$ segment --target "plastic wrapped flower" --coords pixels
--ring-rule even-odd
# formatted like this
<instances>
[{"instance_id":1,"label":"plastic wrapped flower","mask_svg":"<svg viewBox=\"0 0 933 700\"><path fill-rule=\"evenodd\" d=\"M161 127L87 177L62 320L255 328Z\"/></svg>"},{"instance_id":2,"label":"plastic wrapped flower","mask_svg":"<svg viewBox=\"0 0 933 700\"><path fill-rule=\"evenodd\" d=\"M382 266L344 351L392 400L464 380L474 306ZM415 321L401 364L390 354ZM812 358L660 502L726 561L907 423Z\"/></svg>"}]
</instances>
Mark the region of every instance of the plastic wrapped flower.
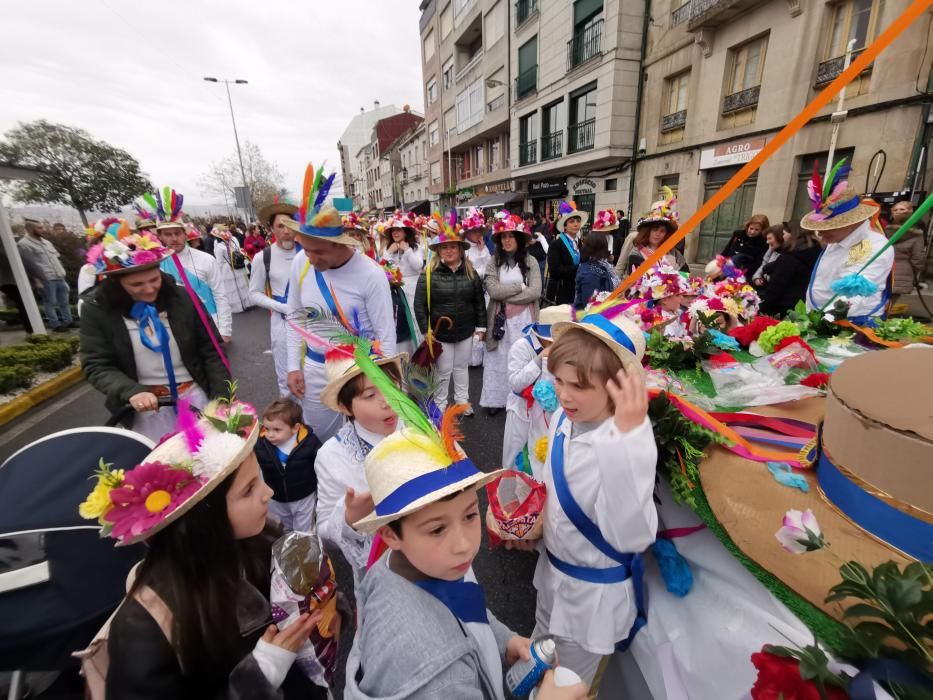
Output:
<instances>
[{"instance_id":1,"label":"plastic wrapped flower","mask_svg":"<svg viewBox=\"0 0 933 700\"><path fill-rule=\"evenodd\" d=\"M113 506L103 517L104 521L112 526L112 537L122 540L129 539L146 531L165 518L199 489L203 483L188 470L158 462L140 465L126 472L121 486L110 491L110 496Z\"/></svg>"},{"instance_id":2,"label":"plastic wrapped flower","mask_svg":"<svg viewBox=\"0 0 933 700\"><path fill-rule=\"evenodd\" d=\"M777 539L787 551L796 554L801 554L819 550L826 546L824 537L812 511L808 509L802 512L798 510L788 510L783 519L782 526L775 535Z\"/></svg>"},{"instance_id":3,"label":"plastic wrapped flower","mask_svg":"<svg viewBox=\"0 0 933 700\"><path fill-rule=\"evenodd\" d=\"M113 506L110 495L112 490L121 486L125 474L124 470L112 470L110 464L105 464L102 458L99 463L99 467L95 475L97 482L94 488L85 501L79 505L79 513L82 518L96 520L102 525L106 525L104 517Z\"/></svg>"},{"instance_id":4,"label":"plastic wrapped flower","mask_svg":"<svg viewBox=\"0 0 933 700\"><path fill-rule=\"evenodd\" d=\"M787 321L782 321L777 324L764 329L758 337L758 343L762 350L767 354L773 353L779 342L788 337L800 335L800 330L793 322Z\"/></svg>"}]
</instances>

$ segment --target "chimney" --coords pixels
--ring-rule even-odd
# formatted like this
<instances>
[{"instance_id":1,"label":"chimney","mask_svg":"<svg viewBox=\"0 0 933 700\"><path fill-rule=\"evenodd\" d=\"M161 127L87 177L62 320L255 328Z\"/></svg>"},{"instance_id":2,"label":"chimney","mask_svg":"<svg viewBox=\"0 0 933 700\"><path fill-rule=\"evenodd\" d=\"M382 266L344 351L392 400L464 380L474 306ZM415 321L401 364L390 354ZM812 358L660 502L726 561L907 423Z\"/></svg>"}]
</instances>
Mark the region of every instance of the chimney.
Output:
<instances>
[{"instance_id":1,"label":"chimney","mask_svg":"<svg viewBox=\"0 0 933 700\"><path fill-rule=\"evenodd\" d=\"M374 109L378 110L380 108L380 104L379 100L374 100Z\"/></svg>"}]
</instances>

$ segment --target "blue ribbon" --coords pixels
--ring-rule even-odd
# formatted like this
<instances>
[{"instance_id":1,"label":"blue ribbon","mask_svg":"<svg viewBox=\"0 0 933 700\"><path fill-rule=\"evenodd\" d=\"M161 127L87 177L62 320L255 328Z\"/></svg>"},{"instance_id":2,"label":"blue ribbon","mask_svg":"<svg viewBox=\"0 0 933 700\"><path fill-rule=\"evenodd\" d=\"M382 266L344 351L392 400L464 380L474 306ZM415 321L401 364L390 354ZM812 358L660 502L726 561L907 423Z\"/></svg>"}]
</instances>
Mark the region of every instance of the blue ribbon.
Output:
<instances>
[{"instance_id":1,"label":"blue ribbon","mask_svg":"<svg viewBox=\"0 0 933 700\"><path fill-rule=\"evenodd\" d=\"M561 233L559 237L572 257L574 265L579 265L580 261L580 255L569 236L565 233Z\"/></svg>"},{"instance_id":2,"label":"blue ribbon","mask_svg":"<svg viewBox=\"0 0 933 700\"><path fill-rule=\"evenodd\" d=\"M303 234L317 237L334 238L340 236L343 231L343 227L320 227L307 225L309 226L301 226L299 231Z\"/></svg>"},{"instance_id":3,"label":"blue ribbon","mask_svg":"<svg viewBox=\"0 0 933 700\"><path fill-rule=\"evenodd\" d=\"M140 340L145 347L155 352L161 353L169 384L170 395L177 403L178 397L177 385L171 356L170 341L170 335L162 322L154 305L139 301L133 304L130 311L130 316L137 321ZM146 331L150 325L157 341L153 340Z\"/></svg>"},{"instance_id":4,"label":"blue ribbon","mask_svg":"<svg viewBox=\"0 0 933 700\"><path fill-rule=\"evenodd\" d=\"M579 323L591 325L596 327L608 334L611 338L637 356L636 348L631 340L624 331L603 316L598 314L590 314L580 319Z\"/></svg>"},{"instance_id":5,"label":"blue ribbon","mask_svg":"<svg viewBox=\"0 0 933 700\"><path fill-rule=\"evenodd\" d=\"M212 315L216 315L217 311L217 307L213 292L208 283L203 280L195 274L189 274L188 279L192 287L204 306L208 314ZM174 277L178 284L184 284L176 265L180 264L174 256L161 264L161 269Z\"/></svg>"},{"instance_id":6,"label":"blue ribbon","mask_svg":"<svg viewBox=\"0 0 933 700\"><path fill-rule=\"evenodd\" d=\"M321 353L314 350L309 346L306 349L306 357L311 360L318 363L323 364L325 363L325 356Z\"/></svg>"},{"instance_id":7,"label":"blue ribbon","mask_svg":"<svg viewBox=\"0 0 933 700\"><path fill-rule=\"evenodd\" d=\"M332 315L339 318L340 315L333 295L322 273L315 269L315 279L322 296Z\"/></svg>"},{"instance_id":8,"label":"blue ribbon","mask_svg":"<svg viewBox=\"0 0 933 700\"><path fill-rule=\"evenodd\" d=\"M626 651L637 633L648 621L644 595L644 562L641 553L620 553L606 541L598 527L586 514L572 496L564 471L564 448L565 436L560 428L567 415L562 413L555 430L555 436L551 449L550 460L556 495L561 507L572 523L585 538L603 554L617 562L619 566L599 569L571 564L560 559L548 550L547 555L552 564L566 575L592 583L609 584L632 579L636 610L636 618L627 638L616 643L616 651Z\"/></svg>"},{"instance_id":9,"label":"blue ribbon","mask_svg":"<svg viewBox=\"0 0 933 700\"><path fill-rule=\"evenodd\" d=\"M377 516L394 515L402 510L417 500L443 488L454 485L480 473L470 459L466 458L450 464L450 466L432 471L410 480L400 486L374 506Z\"/></svg>"},{"instance_id":10,"label":"blue ribbon","mask_svg":"<svg viewBox=\"0 0 933 700\"><path fill-rule=\"evenodd\" d=\"M486 601L483 589L478 583L465 581L461 579L457 581L450 581L435 579L429 579L414 582L418 587L435 597L441 602L460 620L465 623L477 622L488 624Z\"/></svg>"},{"instance_id":11,"label":"blue ribbon","mask_svg":"<svg viewBox=\"0 0 933 700\"><path fill-rule=\"evenodd\" d=\"M863 529L918 560L926 562L933 561L933 526L909 515L870 494L845 476L833 463L825 451L821 449L816 469L816 478L825 496L846 516Z\"/></svg>"},{"instance_id":12,"label":"blue ribbon","mask_svg":"<svg viewBox=\"0 0 933 700\"><path fill-rule=\"evenodd\" d=\"M933 680L927 675L901 661L894 659L877 659L868 663L860 673L853 678L849 685L848 692L851 700L876 700L873 682L892 684L915 687L933 691Z\"/></svg>"}]
</instances>

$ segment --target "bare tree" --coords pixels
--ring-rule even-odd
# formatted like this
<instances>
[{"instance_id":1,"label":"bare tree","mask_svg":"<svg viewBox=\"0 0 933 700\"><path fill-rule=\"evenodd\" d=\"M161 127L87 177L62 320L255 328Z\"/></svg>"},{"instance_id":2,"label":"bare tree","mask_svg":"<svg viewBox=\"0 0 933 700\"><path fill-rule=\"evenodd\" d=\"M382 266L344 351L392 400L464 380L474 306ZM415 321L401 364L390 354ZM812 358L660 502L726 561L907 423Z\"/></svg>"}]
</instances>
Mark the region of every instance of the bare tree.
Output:
<instances>
[{"instance_id":1,"label":"bare tree","mask_svg":"<svg viewBox=\"0 0 933 700\"><path fill-rule=\"evenodd\" d=\"M288 191L284 184L284 178L276 163L266 160L258 146L250 141L245 141L242 147L243 165L246 177L246 184L250 191L254 209L258 210L270 203L277 197L281 199L287 198ZM221 161L213 163L207 173L202 177L201 184L206 190L216 194L234 198L234 188L243 184L238 156L235 151Z\"/></svg>"}]
</instances>

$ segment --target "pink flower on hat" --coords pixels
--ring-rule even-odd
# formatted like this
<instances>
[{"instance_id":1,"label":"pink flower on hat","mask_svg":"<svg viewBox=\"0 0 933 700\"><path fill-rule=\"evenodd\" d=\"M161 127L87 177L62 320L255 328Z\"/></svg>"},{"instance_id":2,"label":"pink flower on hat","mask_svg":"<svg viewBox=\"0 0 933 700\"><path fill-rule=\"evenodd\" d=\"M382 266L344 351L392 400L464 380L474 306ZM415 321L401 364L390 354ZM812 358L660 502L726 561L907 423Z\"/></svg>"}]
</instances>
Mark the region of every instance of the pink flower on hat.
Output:
<instances>
[{"instance_id":1,"label":"pink flower on hat","mask_svg":"<svg viewBox=\"0 0 933 700\"><path fill-rule=\"evenodd\" d=\"M492 229L493 233L502 233L516 231L526 233L523 221L520 217L505 210L497 213L492 225Z\"/></svg>"},{"instance_id":2,"label":"pink flower on hat","mask_svg":"<svg viewBox=\"0 0 933 700\"><path fill-rule=\"evenodd\" d=\"M825 540L815 516L812 510L808 509L802 512L797 510L787 510L782 522L782 526L775 535L777 539L787 551L796 554L800 554L821 549L825 546Z\"/></svg>"},{"instance_id":3,"label":"pink flower on hat","mask_svg":"<svg viewBox=\"0 0 933 700\"><path fill-rule=\"evenodd\" d=\"M486 221L485 216L481 210L473 206L467 213L466 217L461 223L462 230L467 231L474 229L480 229L486 227Z\"/></svg>"},{"instance_id":4,"label":"pink flower on hat","mask_svg":"<svg viewBox=\"0 0 933 700\"><path fill-rule=\"evenodd\" d=\"M608 227L618 226L618 219L615 212L612 210L602 210L597 213L593 224L592 229L597 231Z\"/></svg>"},{"instance_id":5,"label":"pink flower on hat","mask_svg":"<svg viewBox=\"0 0 933 700\"><path fill-rule=\"evenodd\" d=\"M112 490L109 495L114 506L104 516L105 521L112 524L112 537L123 540L130 539L146 532L167 517L201 488L202 484L189 470L157 462L142 464L126 473L121 486Z\"/></svg>"}]
</instances>

